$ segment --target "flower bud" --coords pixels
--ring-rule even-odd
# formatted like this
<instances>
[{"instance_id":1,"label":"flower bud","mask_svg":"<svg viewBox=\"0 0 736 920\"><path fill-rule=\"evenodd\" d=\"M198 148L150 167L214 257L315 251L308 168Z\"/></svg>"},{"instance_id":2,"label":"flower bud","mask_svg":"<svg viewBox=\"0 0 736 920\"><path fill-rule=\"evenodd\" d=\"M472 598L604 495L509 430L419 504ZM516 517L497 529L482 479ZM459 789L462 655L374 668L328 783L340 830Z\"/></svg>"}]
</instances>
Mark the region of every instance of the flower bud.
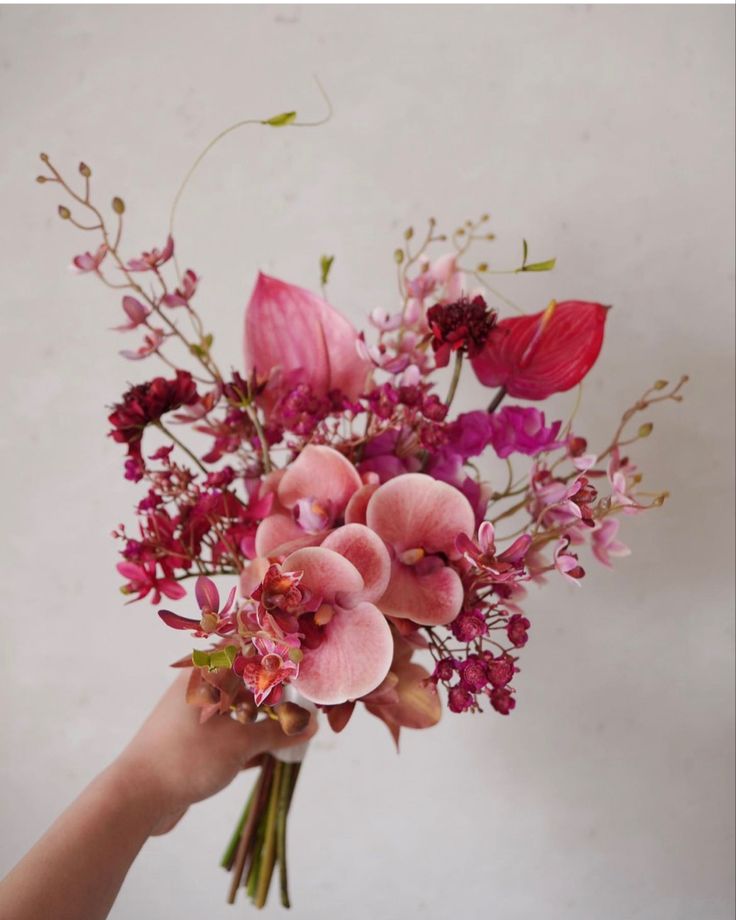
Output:
<instances>
[{"instance_id":1,"label":"flower bud","mask_svg":"<svg viewBox=\"0 0 736 920\"><path fill-rule=\"evenodd\" d=\"M37 176L35 181L40 184L46 183L48 181L47 177L43 176L44 175L40 175L38 176Z\"/></svg>"},{"instance_id":2,"label":"flower bud","mask_svg":"<svg viewBox=\"0 0 736 920\"><path fill-rule=\"evenodd\" d=\"M404 252L400 249L396 249L394 252L394 259L397 264L402 264L404 260Z\"/></svg>"},{"instance_id":3,"label":"flower bud","mask_svg":"<svg viewBox=\"0 0 736 920\"><path fill-rule=\"evenodd\" d=\"M668 381L660 379L655 382L653 389L658 390L662 390L668 385Z\"/></svg>"},{"instance_id":4,"label":"flower bud","mask_svg":"<svg viewBox=\"0 0 736 920\"><path fill-rule=\"evenodd\" d=\"M81 161L78 168L81 175L86 178L90 178L92 173L90 167L86 164Z\"/></svg>"},{"instance_id":5,"label":"flower bud","mask_svg":"<svg viewBox=\"0 0 736 920\"><path fill-rule=\"evenodd\" d=\"M290 735L298 734L304 731L309 723L310 719L310 712L306 709L293 702L286 701L275 707L274 712L285 734Z\"/></svg>"},{"instance_id":6,"label":"flower bud","mask_svg":"<svg viewBox=\"0 0 736 920\"><path fill-rule=\"evenodd\" d=\"M643 438L648 437L651 433L653 429L653 424L649 422L640 426L638 433L638 438Z\"/></svg>"},{"instance_id":7,"label":"flower bud","mask_svg":"<svg viewBox=\"0 0 736 920\"><path fill-rule=\"evenodd\" d=\"M125 210L125 204L122 198L115 196L112 201L112 208L115 213L119 215L123 214Z\"/></svg>"},{"instance_id":8,"label":"flower bud","mask_svg":"<svg viewBox=\"0 0 736 920\"><path fill-rule=\"evenodd\" d=\"M58 213L60 218L66 220L70 219L71 215L70 211L67 207L63 205L59 205L58 209Z\"/></svg>"}]
</instances>

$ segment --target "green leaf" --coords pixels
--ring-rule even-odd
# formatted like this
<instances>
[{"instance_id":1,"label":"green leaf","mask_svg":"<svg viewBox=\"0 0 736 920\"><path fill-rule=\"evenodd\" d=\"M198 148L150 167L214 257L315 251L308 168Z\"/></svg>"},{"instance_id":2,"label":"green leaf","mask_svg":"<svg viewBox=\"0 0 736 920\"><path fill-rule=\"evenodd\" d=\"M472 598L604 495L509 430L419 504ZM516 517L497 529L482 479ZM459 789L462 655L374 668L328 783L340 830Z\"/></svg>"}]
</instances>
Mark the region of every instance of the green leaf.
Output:
<instances>
[{"instance_id":1,"label":"green leaf","mask_svg":"<svg viewBox=\"0 0 736 920\"><path fill-rule=\"evenodd\" d=\"M213 334L209 333L210 334L205 335L203 339L203 347L208 351L210 350L214 339Z\"/></svg>"},{"instance_id":2,"label":"green leaf","mask_svg":"<svg viewBox=\"0 0 736 920\"><path fill-rule=\"evenodd\" d=\"M536 272L549 271L554 269L556 262L556 257L548 260L540 262L528 264L524 264L519 271L528 272Z\"/></svg>"},{"instance_id":3,"label":"green leaf","mask_svg":"<svg viewBox=\"0 0 736 920\"><path fill-rule=\"evenodd\" d=\"M320 258L321 285L326 285L327 283L330 271L334 262L335 257L323 255Z\"/></svg>"},{"instance_id":4,"label":"green leaf","mask_svg":"<svg viewBox=\"0 0 736 920\"><path fill-rule=\"evenodd\" d=\"M522 269L526 265L528 253L528 244L525 238L523 241L523 248Z\"/></svg>"},{"instance_id":5,"label":"green leaf","mask_svg":"<svg viewBox=\"0 0 736 920\"><path fill-rule=\"evenodd\" d=\"M290 124L294 122L297 116L296 110L287 112L281 113L263 121L261 123L265 125L276 126L276 127Z\"/></svg>"},{"instance_id":6,"label":"green leaf","mask_svg":"<svg viewBox=\"0 0 736 920\"><path fill-rule=\"evenodd\" d=\"M199 358L203 358L206 356L206 352L204 348L200 345L196 343L192 343L189 347L190 352L195 356Z\"/></svg>"},{"instance_id":7,"label":"green leaf","mask_svg":"<svg viewBox=\"0 0 736 920\"><path fill-rule=\"evenodd\" d=\"M237 646L226 646L225 648L213 650L209 652L200 650L193 650L192 655L192 662L195 667L201 668L206 667L210 670L214 670L218 668L230 668L238 652Z\"/></svg>"}]
</instances>

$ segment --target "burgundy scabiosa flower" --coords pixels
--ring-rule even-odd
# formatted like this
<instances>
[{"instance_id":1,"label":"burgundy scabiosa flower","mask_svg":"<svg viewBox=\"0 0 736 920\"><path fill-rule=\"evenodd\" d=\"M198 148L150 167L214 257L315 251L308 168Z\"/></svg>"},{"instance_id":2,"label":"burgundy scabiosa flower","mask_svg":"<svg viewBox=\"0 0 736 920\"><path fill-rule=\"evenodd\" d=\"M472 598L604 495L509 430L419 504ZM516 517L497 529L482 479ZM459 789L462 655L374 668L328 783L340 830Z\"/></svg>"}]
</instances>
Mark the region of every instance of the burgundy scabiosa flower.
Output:
<instances>
[{"instance_id":1,"label":"burgundy scabiosa flower","mask_svg":"<svg viewBox=\"0 0 736 920\"><path fill-rule=\"evenodd\" d=\"M437 366L443 367L448 364L451 353L462 349L472 358L477 357L485 346L496 321L497 312L489 308L482 296L477 296L472 299L462 296L456 302L436 304L427 311L427 321L433 336L432 343Z\"/></svg>"}]
</instances>

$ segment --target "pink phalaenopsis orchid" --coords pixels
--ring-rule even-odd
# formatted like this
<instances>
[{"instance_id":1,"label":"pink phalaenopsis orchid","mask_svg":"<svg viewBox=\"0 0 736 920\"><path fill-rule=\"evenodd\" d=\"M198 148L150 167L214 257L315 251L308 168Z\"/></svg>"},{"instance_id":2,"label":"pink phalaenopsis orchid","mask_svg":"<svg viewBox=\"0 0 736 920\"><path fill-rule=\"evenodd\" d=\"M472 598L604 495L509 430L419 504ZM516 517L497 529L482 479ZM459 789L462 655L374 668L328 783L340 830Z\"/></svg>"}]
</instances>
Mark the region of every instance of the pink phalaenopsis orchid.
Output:
<instances>
[{"instance_id":1,"label":"pink phalaenopsis orchid","mask_svg":"<svg viewBox=\"0 0 736 920\"><path fill-rule=\"evenodd\" d=\"M143 342L136 350L129 349L121 350L119 354L129 360L140 360L145 358L158 351L165 339L165 334L163 329L157 328L151 328L149 333L145 334Z\"/></svg>"},{"instance_id":2,"label":"pink phalaenopsis orchid","mask_svg":"<svg viewBox=\"0 0 736 920\"><path fill-rule=\"evenodd\" d=\"M271 409L281 395L300 384L307 384L315 395L323 396L336 389L352 400L364 391L370 369L370 362L359 355L357 349L358 335L350 323L318 296L304 289L260 273L246 311L245 324L245 365L248 373L268 382L260 398L266 409Z\"/></svg>"},{"instance_id":3,"label":"pink phalaenopsis orchid","mask_svg":"<svg viewBox=\"0 0 736 920\"><path fill-rule=\"evenodd\" d=\"M308 445L294 462L279 476L275 489L276 500L271 514L262 520L256 533L255 546L256 555L264 557L281 555L300 546L318 543L344 514L351 498L363 485L357 470L342 454L330 447L318 445Z\"/></svg>"},{"instance_id":4,"label":"pink phalaenopsis orchid","mask_svg":"<svg viewBox=\"0 0 736 920\"><path fill-rule=\"evenodd\" d=\"M391 579L378 604L387 615L408 619L418 624L433 625L449 623L461 609L463 597L462 581L456 570L447 563L460 558L455 542L460 534L472 535L475 527L475 517L470 503L456 488L424 474L407 473L390 480L379 487L369 498L365 512L366 523L389 547L391 554Z\"/></svg>"},{"instance_id":5,"label":"pink phalaenopsis orchid","mask_svg":"<svg viewBox=\"0 0 736 920\"><path fill-rule=\"evenodd\" d=\"M553 558L555 569L569 582L580 588L580 580L585 576L585 570L581 567L575 554L568 552L570 543L570 539L566 537L562 537L558 541L555 547Z\"/></svg>"}]
</instances>

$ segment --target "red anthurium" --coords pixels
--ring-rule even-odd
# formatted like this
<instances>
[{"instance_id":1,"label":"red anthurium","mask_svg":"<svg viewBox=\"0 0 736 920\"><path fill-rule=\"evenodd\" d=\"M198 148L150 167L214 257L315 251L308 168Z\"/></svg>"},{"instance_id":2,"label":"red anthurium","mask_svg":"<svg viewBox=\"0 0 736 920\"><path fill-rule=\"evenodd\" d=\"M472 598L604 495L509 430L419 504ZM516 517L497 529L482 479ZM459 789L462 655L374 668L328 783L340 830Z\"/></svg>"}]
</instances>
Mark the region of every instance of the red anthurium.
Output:
<instances>
[{"instance_id":1,"label":"red anthurium","mask_svg":"<svg viewBox=\"0 0 736 920\"><path fill-rule=\"evenodd\" d=\"M543 399L554 393L566 391L579 383L595 363L603 343L604 327L608 308L600 304L577 301L568 301L557 303L553 301L548 308L540 313L504 319L495 326L482 353L472 360L472 366L481 383L490 387L504 387L510 396L532 400Z\"/></svg>"}]
</instances>

